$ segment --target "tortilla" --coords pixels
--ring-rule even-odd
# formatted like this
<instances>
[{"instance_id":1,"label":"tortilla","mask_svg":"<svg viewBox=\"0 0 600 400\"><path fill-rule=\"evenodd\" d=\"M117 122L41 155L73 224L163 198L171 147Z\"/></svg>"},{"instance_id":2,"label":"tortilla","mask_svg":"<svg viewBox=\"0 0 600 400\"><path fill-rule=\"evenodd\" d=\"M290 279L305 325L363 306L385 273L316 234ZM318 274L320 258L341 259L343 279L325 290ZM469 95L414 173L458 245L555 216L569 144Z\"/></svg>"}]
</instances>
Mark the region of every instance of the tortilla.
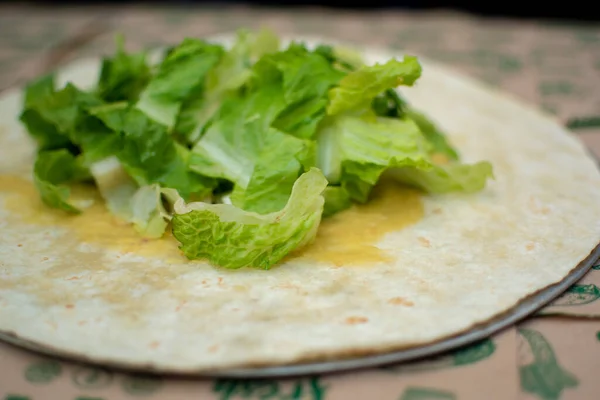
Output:
<instances>
[{"instance_id":1,"label":"tortilla","mask_svg":"<svg viewBox=\"0 0 600 400\"><path fill-rule=\"evenodd\" d=\"M297 254L273 270L223 270L198 261L188 261L178 252L174 240L144 241L129 229L109 217L98 201L79 217L69 217L42 206L30 182L34 146L16 119L21 107L20 90L5 92L0 102L0 330L64 353L80 356L94 361L167 372L198 372L259 365L278 365L354 354L382 352L426 344L465 331L506 311L527 296L564 278L600 241L600 173L581 143L551 118L481 84L458 75L428 60L422 60L424 74L415 87L401 90L405 97L444 128L466 162L488 160L494 165L495 179L480 193L431 196L412 194L403 207L381 208L380 217L385 230L376 235L359 235L364 226L347 223L336 234L355 238L344 242L353 250L366 239L374 257L360 257L360 253L336 259ZM98 60L84 60L62 70L61 79L89 87L97 77ZM373 51L366 53L368 63L387 60L394 55ZM398 217L397 225L384 224L386 213L414 210Z\"/></svg>"}]
</instances>

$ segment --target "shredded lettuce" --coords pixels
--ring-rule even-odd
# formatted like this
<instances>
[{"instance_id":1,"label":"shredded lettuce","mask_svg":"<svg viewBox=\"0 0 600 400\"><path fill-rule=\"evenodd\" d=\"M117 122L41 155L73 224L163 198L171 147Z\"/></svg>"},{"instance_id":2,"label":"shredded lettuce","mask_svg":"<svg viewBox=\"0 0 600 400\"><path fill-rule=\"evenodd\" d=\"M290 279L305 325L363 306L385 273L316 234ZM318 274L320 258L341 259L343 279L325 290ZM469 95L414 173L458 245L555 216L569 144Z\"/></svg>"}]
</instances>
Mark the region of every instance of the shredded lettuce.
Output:
<instances>
[{"instance_id":1,"label":"shredded lettuce","mask_svg":"<svg viewBox=\"0 0 600 400\"><path fill-rule=\"evenodd\" d=\"M180 199L175 204L176 213L173 219L173 234L181 243L181 249L189 259L207 259L221 267L235 269L246 267L269 269L292 251L299 249L313 241L317 232L323 210L324 199L321 194L327 185L327 181L318 169L312 168L297 179L287 203L284 208L279 211L267 214L261 214L245 211L232 205L223 204L192 203L186 204Z\"/></svg>"},{"instance_id":2,"label":"shredded lettuce","mask_svg":"<svg viewBox=\"0 0 600 400\"><path fill-rule=\"evenodd\" d=\"M466 165L445 134L422 110L416 110L399 95L398 86L413 86L423 71L415 56L367 66L356 51L324 44L312 49L296 41L282 48L277 36L267 30L257 32L239 31L231 48L190 37L171 47L155 66L149 63L145 52L126 52L123 37L118 37L116 54L103 59L96 87L85 91L71 83L58 88L52 75L43 76L26 85L20 121L38 146L33 176L43 203L70 213L86 212L71 199L69 185L83 180L93 182L110 213L129 223L142 237L159 238L171 229L184 255L191 259L206 259L218 266L234 269L248 267L268 269L315 238L321 219L340 213L354 204L369 202L372 190L384 174L432 195L454 192L479 192L493 176L492 166L486 160Z\"/></svg>"},{"instance_id":3,"label":"shredded lettuce","mask_svg":"<svg viewBox=\"0 0 600 400\"><path fill-rule=\"evenodd\" d=\"M346 111L367 108L373 99L387 89L396 87L401 85L412 86L416 80L420 77L422 70L417 58L412 56L405 56L402 61L393 59L384 64L376 64L372 66L364 66L348 74L340 81L338 86L330 90L330 101L326 112L330 115L334 115Z\"/></svg>"},{"instance_id":4,"label":"shredded lettuce","mask_svg":"<svg viewBox=\"0 0 600 400\"><path fill-rule=\"evenodd\" d=\"M81 159L73 155L65 149L41 151L37 156L34 167L34 182L40 194L42 201L49 206L63 210L67 212L76 214L81 212L77 205L70 202L70 189L67 184L84 180L89 178L89 171L81 164Z\"/></svg>"},{"instance_id":5,"label":"shredded lettuce","mask_svg":"<svg viewBox=\"0 0 600 400\"><path fill-rule=\"evenodd\" d=\"M126 53L124 45L124 39L121 35L116 38L117 51L113 57L108 57L103 59L99 78L97 86L97 94L103 100L108 102L125 101L137 101L142 90L146 87L152 76L151 70L147 60L147 56L146 52L132 53Z\"/></svg>"},{"instance_id":6,"label":"shredded lettuce","mask_svg":"<svg viewBox=\"0 0 600 400\"><path fill-rule=\"evenodd\" d=\"M204 79L209 70L219 61L223 53L222 46L210 44L204 41L188 38L170 52L163 62L159 65L158 72L152 78L141 94L136 106L150 118L170 128L174 126L183 101L194 91L199 91L198 87L204 85Z\"/></svg>"}]
</instances>

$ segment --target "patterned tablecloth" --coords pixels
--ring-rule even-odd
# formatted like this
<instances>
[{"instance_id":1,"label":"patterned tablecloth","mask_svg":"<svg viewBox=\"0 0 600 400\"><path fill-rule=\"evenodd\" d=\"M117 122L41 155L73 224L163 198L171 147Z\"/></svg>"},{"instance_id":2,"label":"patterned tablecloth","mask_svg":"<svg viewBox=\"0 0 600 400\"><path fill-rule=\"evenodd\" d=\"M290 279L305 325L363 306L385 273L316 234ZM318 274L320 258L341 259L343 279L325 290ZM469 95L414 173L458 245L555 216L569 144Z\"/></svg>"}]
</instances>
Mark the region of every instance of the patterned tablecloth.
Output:
<instances>
[{"instance_id":1,"label":"patterned tablecloth","mask_svg":"<svg viewBox=\"0 0 600 400\"><path fill-rule=\"evenodd\" d=\"M114 32L124 32L128 48L152 47L181 40L183 36L199 36L228 32L241 27L257 28L265 25L280 33L320 35L365 45L385 46L426 56L513 93L551 113L575 132L600 156L600 26L490 19L483 19L452 12L418 13L380 12L365 14L318 9L289 11L239 8L227 9L151 9L134 7L43 9L0 6L0 90L22 83L36 74L61 65L73 59L113 52ZM189 380L124 374L38 356L0 343L0 398L7 400L38 400L55 399L74 400L173 399L375 399L379 400L522 399L600 399L600 381L596 375L600 363L600 266L596 266L581 282L569 289L561 298L532 318L489 339L452 353L418 363L339 375L314 376L281 381Z\"/></svg>"}]
</instances>

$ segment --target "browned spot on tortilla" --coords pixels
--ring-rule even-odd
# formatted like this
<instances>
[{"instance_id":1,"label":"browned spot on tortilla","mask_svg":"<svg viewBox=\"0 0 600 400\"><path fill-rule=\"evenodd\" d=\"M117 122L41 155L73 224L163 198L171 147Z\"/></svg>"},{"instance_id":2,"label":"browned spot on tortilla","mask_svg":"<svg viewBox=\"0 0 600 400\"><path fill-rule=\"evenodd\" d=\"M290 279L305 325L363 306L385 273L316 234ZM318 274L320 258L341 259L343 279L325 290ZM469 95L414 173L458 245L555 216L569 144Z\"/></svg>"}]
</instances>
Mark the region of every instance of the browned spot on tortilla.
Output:
<instances>
[{"instance_id":1,"label":"browned spot on tortilla","mask_svg":"<svg viewBox=\"0 0 600 400\"><path fill-rule=\"evenodd\" d=\"M425 247L430 247L431 243L430 242L427 238L423 237L418 237L418 239L419 243Z\"/></svg>"},{"instance_id":2,"label":"browned spot on tortilla","mask_svg":"<svg viewBox=\"0 0 600 400\"><path fill-rule=\"evenodd\" d=\"M68 304L64 306L66 307L65 308L69 309L73 309L74 307L74 305L72 304Z\"/></svg>"},{"instance_id":3,"label":"browned spot on tortilla","mask_svg":"<svg viewBox=\"0 0 600 400\"><path fill-rule=\"evenodd\" d=\"M160 343L158 341L154 341L149 344L149 346L150 348L155 349L159 347Z\"/></svg>"},{"instance_id":4,"label":"browned spot on tortilla","mask_svg":"<svg viewBox=\"0 0 600 400\"><path fill-rule=\"evenodd\" d=\"M81 326L86 325L87 323L87 321L83 320L79 321L78 320L78 325Z\"/></svg>"},{"instance_id":5,"label":"browned spot on tortilla","mask_svg":"<svg viewBox=\"0 0 600 400\"><path fill-rule=\"evenodd\" d=\"M42 261L46 261L50 258L47 257L44 257L43 256Z\"/></svg>"},{"instance_id":6,"label":"browned spot on tortilla","mask_svg":"<svg viewBox=\"0 0 600 400\"><path fill-rule=\"evenodd\" d=\"M72 276L74 277L66 278L67 281L79 280L81 278L77 276Z\"/></svg>"},{"instance_id":7,"label":"browned spot on tortilla","mask_svg":"<svg viewBox=\"0 0 600 400\"><path fill-rule=\"evenodd\" d=\"M19 247L20 247L24 246L21 244L16 245Z\"/></svg>"},{"instance_id":8,"label":"browned spot on tortilla","mask_svg":"<svg viewBox=\"0 0 600 400\"><path fill-rule=\"evenodd\" d=\"M377 247L378 243L386 234L397 231L417 222L423 215L424 211L421 199L421 192L384 179L373 191L368 203L354 206L331 217L323 219L314 242L310 245L294 254L289 258L301 258L329 263L338 267L347 266L372 266L381 262L385 263L393 261L393 257Z\"/></svg>"},{"instance_id":9,"label":"browned spot on tortilla","mask_svg":"<svg viewBox=\"0 0 600 400\"><path fill-rule=\"evenodd\" d=\"M415 304L413 302L408 300L401 297L395 297L388 300L388 303L394 305L401 305L409 307L411 307Z\"/></svg>"},{"instance_id":10,"label":"browned spot on tortilla","mask_svg":"<svg viewBox=\"0 0 600 400\"><path fill-rule=\"evenodd\" d=\"M534 249L535 248L535 244L530 242L531 243L527 243L526 248L526 249L530 251Z\"/></svg>"},{"instance_id":11,"label":"browned spot on tortilla","mask_svg":"<svg viewBox=\"0 0 600 400\"><path fill-rule=\"evenodd\" d=\"M287 283L282 283L275 286L274 287L274 288L285 289L292 289L296 291L300 291L300 287L296 285L289 283L285 282Z\"/></svg>"},{"instance_id":12,"label":"browned spot on tortilla","mask_svg":"<svg viewBox=\"0 0 600 400\"><path fill-rule=\"evenodd\" d=\"M239 311L239 308L232 308L232 311Z\"/></svg>"},{"instance_id":13,"label":"browned spot on tortilla","mask_svg":"<svg viewBox=\"0 0 600 400\"><path fill-rule=\"evenodd\" d=\"M364 317L358 316L352 316L354 317L350 317L346 318L345 323L350 325L363 324L368 322L368 319Z\"/></svg>"},{"instance_id":14,"label":"browned spot on tortilla","mask_svg":"<svg viewBox=\"0 0 600 400\"><path fill-rule=\"evenodd\" d=\"M431 211L435 214L442 214L443 212L444 211L440 208L436 208Z\"/></svg>"},{"instance_id":15,"label":"browned spot on tortilla","mask_svg":"<svg viewBox=\"0 0 600 400\"><path fill-rule=\"evenodd\" d=\"M551 211L550 208L542 204L541 204L539 200L533 196L532 195L529 199L529 206L530 210L536 214L548 215Z\"/></svg>"},{"instance_id":16,"label":"browned spot on tortilla","mask_svg":"<svg viewBox=\"0 0 600 400\"><path fill-rule=\"evenodd\" d=\"M183 300L185 301L181 301L176 308L175 311L180 311L183 306L185 306L186 303L187 305L187 301Z\"/></svg>"},{"instance_id":17,"label":"browned spot on tortilla","mask_svg":"<svg viewBox=\"0 0 600 400\"><path fill-rule=\"evenodd\" d=\"M214 353L214 352L218 351L219 347L219 345L213 345L209 347L208 350L210 353Z\"/></svg>"},{"instance_id":18,"label":"browned spot on tortilla","mask_svg":"<svg viewBox=\"0 0 600 400\"><path fill-rule=\"evenodd\" d=\"M218 284L219 286L223 286L223 279L222 277L218 277Z\"/></svg>"}]
</instances>

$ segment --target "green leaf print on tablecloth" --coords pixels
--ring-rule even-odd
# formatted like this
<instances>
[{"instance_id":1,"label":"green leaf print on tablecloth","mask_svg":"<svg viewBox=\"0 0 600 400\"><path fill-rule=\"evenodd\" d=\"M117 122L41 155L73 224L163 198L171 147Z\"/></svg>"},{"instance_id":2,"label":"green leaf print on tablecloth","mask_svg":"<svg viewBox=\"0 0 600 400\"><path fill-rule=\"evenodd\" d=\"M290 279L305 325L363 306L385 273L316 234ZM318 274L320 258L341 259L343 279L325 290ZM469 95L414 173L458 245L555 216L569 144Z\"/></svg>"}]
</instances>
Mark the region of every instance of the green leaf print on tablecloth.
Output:
<instances>
[{"instance_id":1,"label":"green leaf print on tablecloth","mask_svg":"<svg viewBox=\"0 0 600 400\"><path fill-rule=\"evenodd\" d=\"M575 130L577 129L600 128L600 114L595 116L575 117L568 120L566 124L568 128ZM598 266L593 266L594 269L598 268Z\"/></svg>"},{"instance_id":2,"label":"green leaf print on tablecloth","mask_svg":"<svg viewBox=\"0 0 600 400\"><path fill-rule=\"evenodd\" d=\"M218 400L250 399L253 400L265 399L280 400L324 400L327 387L323 385L318 377L313 377L308 379L299 379L287 382L269 379L263 380L219 379L214 382L212 389L213 393L219 395Z\"/></svg>"},{"instance_id":3,"label":"green leaf print on tablecloth","mask_svg":"<svg viewBox=\"0 0 600 400\"><path fill-rule=\"evenodd\" d=\"M455 400L457 397L453 393L446 391L442 391L437 389L429 388L407 388L402 395L399 400Z\"/></svg>"},{"instance_id":4,"label":"green leaf print on tablecloth","mask_svg":"<svg viewBox=\"0 0 600 400\"><path fill-rule=\"evenodd\" d=\"M402 372L415 371L434 370L451 367L455 367L474 364L489 358L496 351L496 346L491 339L486 339L462 348L451 353L446 354L433 358L414 363L383 366L378 368L380 369L392 372Z\"/></svg>"},{"instance_id":5,"label":"green leaf print on tablecloth","mask_svg":"<svg viewBox=\"0 0 600 400\"><path fill-rule=\"evenodd\" d=\"M112 372L102 369L83 366L76 369L72 372L72 381L76 387L83 389L95 389L106 388L112 384L113 376Z\"/></svg>"},{"instance_id":6,"label":"green leaf print on tablecloth","mask_svg":"<svg viewBox=\"0 0 600 400\"><path fill-rule=\"evenodd\" d=\"M49 383L61 375L62 369L60 362L52 360L43 360L29 365L24 372L24 376L27 381L34 384L44 384Z\"/></svg>"},{"instance_id":7,"label":"green leaf print on tablecloth","mask_svg":"<svg viewBox=\"0 0 600 400\"><path fill-rule=\"evenodd\" d=\"M554 351L551 345L545 337L538 331L531 329L518 329L519 336L522 341L519 346L519 370L521 389L525 392L535 395L540 399L545 400L558 400L565 389L577 387L579 383L575 376L562 368L559 364Z\"/></svg>"},{"instance_id":8,"label":"green leaf print on tablecloth","mask_svg":"<svg viewBox=\"0 0 600 400\"><path fill-rule=\"evenodd\" d=\"M600 288L593 284L581 285L583 284L575 284L570 287L550 305L553 306L577 306L591 303L600 299Z\"/></svg>"},{"instance_id":9,"label":"green leaf print on tablecloth","mask_svg":"<svg viewBox=\"0 0 600 400\"><path fill-rule=\"evenodd\" d=\"M161 378L154 376L136 375L132 375L123 377L121 384L122 389L127 393L134 396L146 396L154 393L158 391L161 387L163 383Z\"/></svg>"}]
</instances>

